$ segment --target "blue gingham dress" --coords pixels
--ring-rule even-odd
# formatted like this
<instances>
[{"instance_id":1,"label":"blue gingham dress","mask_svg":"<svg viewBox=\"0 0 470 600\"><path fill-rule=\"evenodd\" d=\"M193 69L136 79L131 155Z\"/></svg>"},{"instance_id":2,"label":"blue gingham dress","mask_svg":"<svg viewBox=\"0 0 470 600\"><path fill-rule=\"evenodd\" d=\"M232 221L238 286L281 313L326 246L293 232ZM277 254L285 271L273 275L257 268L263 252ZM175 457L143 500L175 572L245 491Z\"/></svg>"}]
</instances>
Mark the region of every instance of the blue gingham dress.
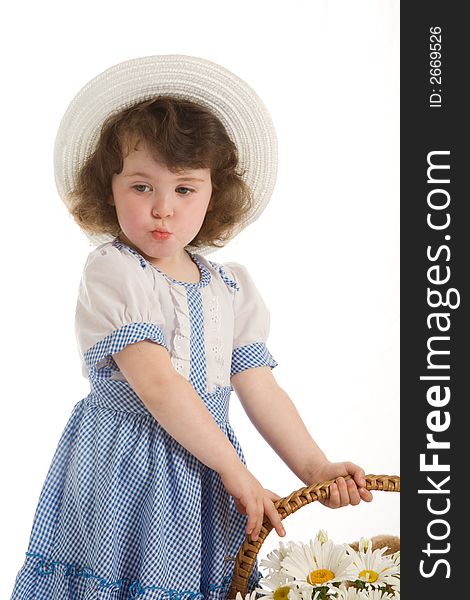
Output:
<instances>
[{"instance_id":1,"label":"blue gingham dress","mask_svg":"<svg viewBox=\"0 0 470 600\"><path fill-rule=\"evenodd\" d=\"M138 253L117 239L98 247L89 254L80 283L76 315L76 331L84 375L90 379L90 393L75 405L60 439L39 498L25 561L17 575L11 600L147 600L203 598L226 599L237 551L245 538L246 516L238 514L232 497L224 490L219 474L204 465L175 440L158 423L121 374L112 356L129 344L148 339L167 348L174 368L190 382L245 464L242 450L229 422L230 376L251 367L277 365L266 346L269 329L269 312L245 267L236 263L218 264L194 253L190 256L200 270L200 283L179 282L161 272ZM256 564L249 581L249 590L253 590L259 576Z\"/></svg>"}]
</instances>

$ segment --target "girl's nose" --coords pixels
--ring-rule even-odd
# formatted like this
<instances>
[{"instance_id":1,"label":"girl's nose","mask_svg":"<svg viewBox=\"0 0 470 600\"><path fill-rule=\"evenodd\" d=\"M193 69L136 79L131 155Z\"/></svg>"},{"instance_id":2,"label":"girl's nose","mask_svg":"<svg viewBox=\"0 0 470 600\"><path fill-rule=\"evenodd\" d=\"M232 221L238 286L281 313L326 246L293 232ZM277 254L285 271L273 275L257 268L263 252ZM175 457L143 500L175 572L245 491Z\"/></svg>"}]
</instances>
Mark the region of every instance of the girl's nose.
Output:
<instances>
[{"instance_id":1,"label":"girl's nose","mask_svg":"<svg viewBox=\"0 0 470 600\"><path fill-rule=\"evenodd\" d=\"M152 208L152 213L155 218L159 218L163 219L172 215L173 213L173 208L171 199L170 194L163 193L159 193L154 195L155 196Z\"/></svg>"}]
</instances>

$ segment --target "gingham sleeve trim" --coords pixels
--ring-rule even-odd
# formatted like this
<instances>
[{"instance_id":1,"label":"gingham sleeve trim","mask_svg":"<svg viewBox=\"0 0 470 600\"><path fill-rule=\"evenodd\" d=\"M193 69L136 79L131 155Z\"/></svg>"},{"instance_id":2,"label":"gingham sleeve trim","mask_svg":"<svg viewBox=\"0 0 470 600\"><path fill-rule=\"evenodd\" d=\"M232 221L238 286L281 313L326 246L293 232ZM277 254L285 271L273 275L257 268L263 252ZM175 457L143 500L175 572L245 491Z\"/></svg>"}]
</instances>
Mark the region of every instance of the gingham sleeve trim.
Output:
<instances>
[{"instance_id":1,"label":"gingham sleeve trim","mask_svg":"<svg viewBox=\"0 0 470 600\"><path fill-rule=\"evenodd\" d=\"M232 353L231 372L231 376L249 368L263 366L270 366L271 369L277 366L278 364L273 357L267 348L265 342L256 342L251 344L246 345L235 348Z\"/></svg>"},{"instance_id":2,"label":"gingham sleeve trim","mask_svg":"<svg viewBox=\"0 0 470 600\"><path fill-rule=\"evenodd\" d=\"M102 365L98 364L106 358L110 359L112 354L119 352L127 345L148 339L163 346L168 350L165 340L164 334L160 327L152 323L142 322L137 323L135 322L123 326L117 329L105 338L86 351L84 355L84 359L86 364L89 369L106 365L107 361Z\"/></svg>"}]
</instances>

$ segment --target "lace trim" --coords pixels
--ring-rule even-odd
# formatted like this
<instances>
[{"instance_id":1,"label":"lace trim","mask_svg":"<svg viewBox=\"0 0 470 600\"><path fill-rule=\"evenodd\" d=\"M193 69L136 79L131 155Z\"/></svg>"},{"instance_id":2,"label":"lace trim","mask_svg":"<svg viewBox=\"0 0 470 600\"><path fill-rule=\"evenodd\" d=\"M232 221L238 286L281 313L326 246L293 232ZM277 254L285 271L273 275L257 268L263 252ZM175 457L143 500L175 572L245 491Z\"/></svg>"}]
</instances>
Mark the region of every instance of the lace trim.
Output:
<instances>
[{"instance_id":1,"label":"lace trim","mask_svg":"<svg viewBox=\"0 0 470 600\"><path fill-rule=\"evenodd\" d=\"M147 591L157 591L165 593L170 600L203 600L204 596L200 591L196 592L188 590L180 590L168 589L156 586L142 586L138 580L132 580L129 578L124 578L111 582L107 581L102 577L97 574L89 567L84 567L80 568L77 564L60 561L50 561L45 557L37 553L26 552L26 556L40 559L39 564L34 569L37 574L41 576L46 576L54 573L56 566L66 568L65 576L99 580L98 588L106 588L121 589L129 586L130 599L135 599L142 595ZM228 592L231 581L231 577L225 576L220 584L211 584L209 587L210 592ZM260 573L257 574L259 579Z\"/></svg>"}]
</instances>

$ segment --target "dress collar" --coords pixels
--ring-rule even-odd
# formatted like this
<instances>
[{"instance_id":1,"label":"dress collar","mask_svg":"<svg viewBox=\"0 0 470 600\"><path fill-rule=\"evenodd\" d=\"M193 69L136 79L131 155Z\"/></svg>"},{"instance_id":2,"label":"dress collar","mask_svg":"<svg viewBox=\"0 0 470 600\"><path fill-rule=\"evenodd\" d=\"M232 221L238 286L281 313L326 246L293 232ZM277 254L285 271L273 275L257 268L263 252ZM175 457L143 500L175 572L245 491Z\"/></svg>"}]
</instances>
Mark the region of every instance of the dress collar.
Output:
<instances>
[{"instance_id":1,"label":"dress collar","mask_svg":"<svg viewBox=\"0 0 470 600\"><path fill-rule=\"evenodd\" d=\"M120 240L117 236L112 242L112 245L121 250L123 249L134 256L139 259L140 264L142 268L150 267L154 269L172 284L179 285L189 288L202 288L209 284L211 280L211 275L210 271L204 263L199 255L191 253L186 250L190 257L197 266L200 273L200 281L196 283L180 281L173 278L162 271L145 258L136 250Z\"/></svg>"}]
</instances>

